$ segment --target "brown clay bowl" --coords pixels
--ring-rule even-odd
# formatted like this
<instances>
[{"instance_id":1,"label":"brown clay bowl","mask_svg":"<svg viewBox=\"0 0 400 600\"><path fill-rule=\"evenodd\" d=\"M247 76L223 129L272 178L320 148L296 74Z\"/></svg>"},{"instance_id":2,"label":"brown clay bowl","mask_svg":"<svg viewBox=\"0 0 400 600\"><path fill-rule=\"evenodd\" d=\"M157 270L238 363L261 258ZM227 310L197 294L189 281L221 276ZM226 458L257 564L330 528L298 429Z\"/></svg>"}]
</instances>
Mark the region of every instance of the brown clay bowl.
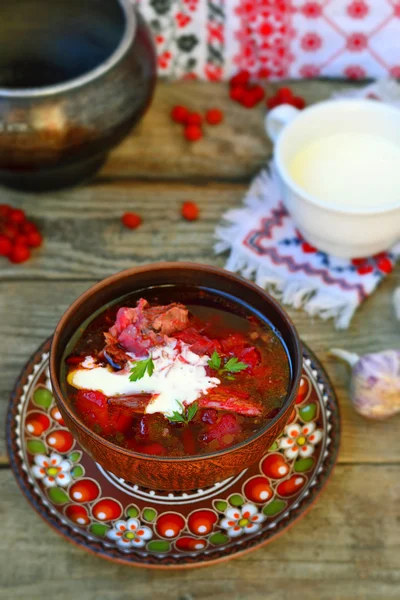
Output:
<instances>
[{"instance_id":1,"label":"brown clay bowl","mask_svg":"<svg viewBox=\"0 0 400 600\"><path fill-rule=\"evenodd\" d=\"M115 274L92 287L77 299L66 312L58 324L53 339L50 356L50 373L54 396L66 424L82 447L102 466L122 478L154 489L191 490L208 486L234 475L258 460L280 434L287 422L295 401L302 370L302 353L299 339L293 324L278 302L256 285L225 270L205 265L183 263L158 263L134 268ZM292 365L292 378L289 391L280 411L273 419L250 438L230 448L205 455L190 457L163 457L141 454L118 446L90 430L72 409L67 397L63 395L60 384L61 363L64 350L73 335L86 319L106 304L126 294L152 286L169 284L187 284L205 287L226 293L245 302L263 315L279 330L288 349Z\"/></svg>"}]
</instances>

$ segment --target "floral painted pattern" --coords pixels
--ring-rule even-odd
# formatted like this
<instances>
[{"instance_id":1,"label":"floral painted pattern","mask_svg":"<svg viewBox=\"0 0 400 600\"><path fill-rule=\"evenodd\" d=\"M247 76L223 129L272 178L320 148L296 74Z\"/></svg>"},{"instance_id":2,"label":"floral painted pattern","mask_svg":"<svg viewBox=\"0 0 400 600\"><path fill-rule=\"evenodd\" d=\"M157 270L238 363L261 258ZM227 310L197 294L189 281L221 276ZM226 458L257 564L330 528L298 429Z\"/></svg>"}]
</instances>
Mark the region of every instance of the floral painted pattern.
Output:
<instances>
[{"instance_id":1,"label":"floral painted pattern","mask_svg":"<svg viewBox=\"0 0 400 600\"><path fill-rule=\"evenodd\" d=\"M257 507L253 504L247 503L240 508L228 508L225 513L225 518L222 519L220 523L221 527L227 530L227 533L231 538L239 536L245 533L247 534L257 532L260 528L262 523L266 517L258 511Z\"/></svg>"},{"instance_id":2,"label":"floral painted pattern","mask_svg":"<svg viewBox=\"0 0 400 600\"><path fill-rule=\"evenodd\" d=\"M316 428L315 423L311 422L301 426L297 423L291 424L285 427L284 434L279 441L279 447L283 449L286 457L290 459L295 459L299 455L304 458L310 456L314 453L315 445L319 443L323 436L322 430Z\"/></svg>"},{"instance_id":3,"label":"floral painted pattern","mask_svg":"<svg viewBox=\"0 0 400 600\"><path fill-rule=\"evenodd\" d=\"M141 525L140 521L135 518L131 518L126 521L122 520L117 521L112 529L107 532L106 536L110 539L116 542L117 546L121 548L141 547L145 546L146 541L152 539L152 531L149 527Z\"/></svg>"},{"instance_id":4,"label":"floral painted pattern","mask_svg":"<svg viewBox=\"0 0 400 600\"><path fill-rule=\"evenodd\" d=\"M35 477L43 481L44 485L49 488L57 486L65 487L69 485L72 480L70 473L71 467L72 466L70 461L62 458L63 457L56 453L51 453L49 457L41 454L34 456L34 466L32 466L32 472Z\"/></svg>"}]
</instances>

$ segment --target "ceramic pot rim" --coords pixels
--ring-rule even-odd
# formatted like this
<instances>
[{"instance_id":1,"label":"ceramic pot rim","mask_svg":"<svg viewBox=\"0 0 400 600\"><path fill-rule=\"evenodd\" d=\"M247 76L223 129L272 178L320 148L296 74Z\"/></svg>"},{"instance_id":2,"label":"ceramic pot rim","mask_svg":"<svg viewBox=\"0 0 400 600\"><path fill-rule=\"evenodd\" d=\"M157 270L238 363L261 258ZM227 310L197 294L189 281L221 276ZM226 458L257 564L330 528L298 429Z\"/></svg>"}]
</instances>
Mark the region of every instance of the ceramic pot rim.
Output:
<instances>
[{"instance_id":1,"label":"ceramic pot rim","mask_svg":"<svg viewBox=\"0 0 400 600\"><path fill-rule=\"evenodd\" d=\"M68 92L86 85L99 78L114 67L122 59L129 49L136 34L137 22L136 16L130 0L113 0L119 5L123 13L125 24L124 31L117 46L108 58L93 69L78 77L66 81L62 83L48 86L19 89L11 88L4 88L0 87L0 97L9 98L39 98Z\"/></svg>"},{"instance_id":2,"label":"ceramic pot rim","mask_svg":"<svg viewBox=\"0 0 400 600\"><path fill-rule=\"evenodd\" d=\"M63 315L57 326L52 340L49 360L50 378L54 396L72 422L100 445L107 448L111 451L136 460L150 460L163 463L182 464L186 462L202 461L220 457L245 447L264 435L290 410L295 401L303 367L301 342L293 322L281 306L270 294L254 283L238 275L221 268L198 263L182 262L158 262L124 270L114 274L91 287L82 294L74 301ZM260 295L264 296L265 300L286 323L294 344L294 356L291 389L277 415L266 425L247 439L226 449L196 456L181 456L177 457L159 456L136 452L117 445L94 432L72 411L69 405L65 400L58 381L59 377L56 358L56 352L63 330L69 319L88 299L94 296L100 291L116 282L122 277L134 276L144 272L155 271L173 268L202 271L223 276L228 276L239 284L251 289Z\"/></svg>"}]
</instances>

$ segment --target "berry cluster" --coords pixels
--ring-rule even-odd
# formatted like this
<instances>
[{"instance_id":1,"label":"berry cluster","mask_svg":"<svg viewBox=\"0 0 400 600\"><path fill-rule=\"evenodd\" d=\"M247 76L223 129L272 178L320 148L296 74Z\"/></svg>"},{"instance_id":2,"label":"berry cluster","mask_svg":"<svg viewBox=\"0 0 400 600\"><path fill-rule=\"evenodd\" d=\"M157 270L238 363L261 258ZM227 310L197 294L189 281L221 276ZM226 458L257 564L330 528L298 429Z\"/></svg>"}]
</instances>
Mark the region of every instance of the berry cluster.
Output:
<instances>
[{"instance_id":1,"label":"berry cluster","mask_svg":"<svg viewBox=\"0 0 400 600\"><path fill-rule=\"evenodd\" d=\"M250 72L243 70L237 73L230 81L230 98L247 108L252 108L259 104L264 99L265 95L262 85L252 84L250 80Z\"/></svg>"},{"instance_id":2,"label":"berry cluster","mask_svg":"<svg viewBox=\"0 0 400 600\"><path fill-rule=\"evenodd\" d=\"M217 125L221 123L223 119L223 112L215 108L207 110L204 117L198 112L190 112L185 106L177 105L172 108L171 113L171 117L174 122L184 125L184 135L187 140L192 142L197 141L202 138L204 134L202 126L204 121L210 125Z\"/></svg>"},{"instance_id":3,"label":"berry cluster","mask_svg":"<svg viewBox=\"0 0 400 600\"><path fill-rule=\"evenodd\" d=\"M303 97L299 96L294 96L292 90L288 87L279 88L276 94L268 99L266 103L268 108L271 109L283 104L289 104L300 110L305 107L305 101Z\"/></svg>"},{"instance_id":4,"label":"berry cluster","mask_svg":"<svg viewBox=\"0 0 400 600\"><path fill-rule=\"evenodd\" d=\"M31 257L31 248L38 248L42 243L43 239L36 225L27 219L25 212L23 210L14 208L7 204L0 204L0 256L7 257L9 261L16 264L25 262Z\"/></svg>"}]
</instances>

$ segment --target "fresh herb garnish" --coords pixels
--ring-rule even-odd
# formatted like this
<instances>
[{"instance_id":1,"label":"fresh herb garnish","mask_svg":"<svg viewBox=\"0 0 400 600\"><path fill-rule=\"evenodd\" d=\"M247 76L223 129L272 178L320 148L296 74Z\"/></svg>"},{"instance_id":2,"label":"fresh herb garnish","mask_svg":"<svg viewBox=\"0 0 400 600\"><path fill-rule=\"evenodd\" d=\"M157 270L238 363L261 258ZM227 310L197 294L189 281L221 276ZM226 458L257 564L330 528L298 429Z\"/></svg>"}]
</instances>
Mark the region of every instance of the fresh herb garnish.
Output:
<instances>
[{"instance_id":1,"label":"fresh herb garnish","mask_svg":"<svg viewBox=\"0 0 400 600\"><path fill-rule=\"evenodd\" d=\"M151 377L154 371L154 363L151 356L149 358L136 362L131 369L130 374L129 381L136 381L143 378L146 372Z\"/></svg>"},{"instance_id":2,"label":"fresh herb garnish","mask_svg":"<svg viewBox=\"0 0 400 600\"><path fill-rule=\"evenodd\" d=\"M174 422L188 424L195 416L198 410L198 403L194 402L187 407L184 407L180 401L176 400L177 403L182 411L182 413L178 412L179 411L174 411L172 416L167 417L170 422Z\"/></svg>"},{"instance_id":3,"label":"fresh herb garnish","mask_svg":"<svg viewBox=\"0 0 400 600\"><path fill-rule=\"evenodd\" d=\"M237 373L248 368L247 363L239 362L236 357L230 357L227 361L221 368L222 360L219 354L215 350L212 355L210 360L208 361L208 365L213 369L217 370L220 374L233 373ZM227 375L226 378L231 380L234 377L231 375Z\"/></svg>"}]
</instances>

